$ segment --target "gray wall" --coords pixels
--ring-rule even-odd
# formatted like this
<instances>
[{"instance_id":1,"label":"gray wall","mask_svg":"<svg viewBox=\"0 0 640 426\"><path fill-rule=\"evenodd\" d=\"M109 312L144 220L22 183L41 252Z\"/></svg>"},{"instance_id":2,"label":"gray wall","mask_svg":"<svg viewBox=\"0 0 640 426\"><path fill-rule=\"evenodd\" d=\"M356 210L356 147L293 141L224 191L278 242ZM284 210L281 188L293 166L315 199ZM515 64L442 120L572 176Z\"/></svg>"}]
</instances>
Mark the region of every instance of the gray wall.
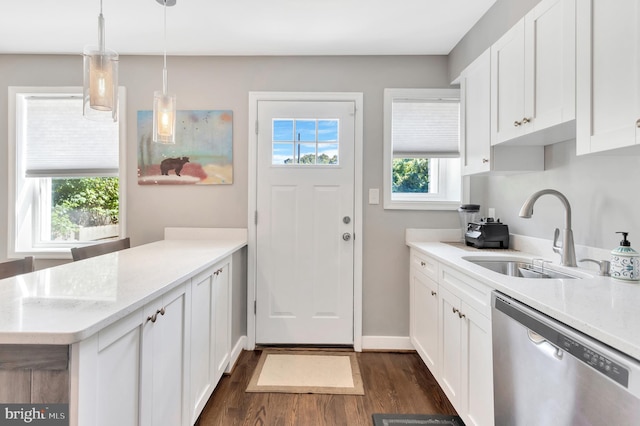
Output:
<instances>
[{"instance_id":1,"label":"gray wall","mask_svg":"<svg viewBox=\"0 0 640 426\"><path fill-rule=\"evenodd\" d=\"M518 213L523 203L529 195L540 189L551 188L559 190L569 199L572 209L573 226L575 243L605 249L617 247L620 238L615 231L629 231L632 245L640 250L640 199L637 195L640 178L640 146L619 151L578 157L575 153L575 139L565 142L545 147L545 171L518 175L476 177L472 178L472 200L481 204L483 208L494 207L498 217L508 224L512 233L548 239L553 239L553 229L563 227L563 208L558 200L550 196L543 197L537 202L531 219L518 218ZM452 80L470 63L539 2L535 0L499 0L449 54L449 72Z\"/></svg>"},{"instance_id":2,"label":"gray wall","mask_svg":"<svg viewBox=\"0 0 640 426\"><path fill-rule=\"evenodd\" d=\"M165 226L228 227L246 227L248 199L248 91L348 91L364 93L364 214L363 335L407 336L409 328L408 277L408 249L404 243L404 230L408 227L427 228L458 227L456 212L431 212L385 211L382 205L366 205L368 188L382 188L383 122L383 89L410 87L449 87L448 62L445 56L327 57L169 57L168 62L170 91L177 93L178 109L232 109L234 114L234 184L226 186L183 187L165 186L139 186L136 181L137 157L136 110L151 109L153 92L161 88L162 57L125 56L120 58L120 84L127 88L127 161L125 166L128 177L126 189L128 234L134 246L161 239ZM15 86L82 85L82 56L0 55L0 87ZM7 148L7 89L0 90L0 145L5 153ZM0 175L0 200L7 200L6 172ZM0 223L7 224L7 210L0 208ZM0 258L6 257L6 243L0 246ZM0 158L0 167L6 170L6 154ZM38 267L47 266L47 262L39 262ZM243 294L234 289L234 296Z\"/></svg>"},{"instance_id":3,"label":"gray wall","mask_svg":"<svg viewBox=\"0 0 640 426\"><path fill-rule=\"evenodd\" d=\"M459 76L461 71L492 44L496 41L510 28L522 18L525 14L535 6L541 0L497 0L495 3L469 32L465 35L449 54L449 71L450 81L454 81Z\"/></svg>"}]
</instances>

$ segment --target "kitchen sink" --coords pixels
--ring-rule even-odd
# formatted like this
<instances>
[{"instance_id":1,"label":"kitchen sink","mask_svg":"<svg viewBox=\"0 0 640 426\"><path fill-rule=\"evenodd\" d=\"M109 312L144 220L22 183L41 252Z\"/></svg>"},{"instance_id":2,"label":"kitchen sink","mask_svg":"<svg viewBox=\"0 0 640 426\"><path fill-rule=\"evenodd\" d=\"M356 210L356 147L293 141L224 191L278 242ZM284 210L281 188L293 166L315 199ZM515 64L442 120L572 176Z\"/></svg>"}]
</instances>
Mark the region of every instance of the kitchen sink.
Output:
<instances>
[{"instance_id":1,"label":"kitchen sink","mask_svg":"<svg viewBox=\"0 0 640 426\"><path fill-rule=\"evenodd\" d=\"M545 279L576 279L581 277L573 275L546 267L540 262L529 261L525 259L503 259L471 257L463 257L463 259L475 264L504 275L515 277Z\"/></svg>"}]
</instances>

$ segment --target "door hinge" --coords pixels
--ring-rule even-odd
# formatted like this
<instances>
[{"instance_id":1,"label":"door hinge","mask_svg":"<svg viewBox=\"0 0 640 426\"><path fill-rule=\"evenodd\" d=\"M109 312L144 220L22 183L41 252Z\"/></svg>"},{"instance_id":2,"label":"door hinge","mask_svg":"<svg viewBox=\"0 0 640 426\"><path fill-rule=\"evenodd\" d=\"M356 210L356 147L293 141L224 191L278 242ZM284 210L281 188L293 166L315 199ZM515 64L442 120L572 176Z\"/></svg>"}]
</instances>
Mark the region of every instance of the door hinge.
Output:
<instances>
[{"instance_id":1,"label":"door hinge","mask_svg":"<svg viewBox=\"0 0 640 426\"><path fill-rule=\"evenodd\" d=\"M254 300L254 315L258 314L257 313L257 302L258 301Z\"/></svg>"},{"instance_id":2,"label":"door hinge","mask_svg":"<svg viewBox=\"0 0 640 426\"><path fill-rule=\"evenodd\" d=\"M258 214L257 209L254 213L254 224L257 225L258 223Z\"/></svg>"}]
</instances>

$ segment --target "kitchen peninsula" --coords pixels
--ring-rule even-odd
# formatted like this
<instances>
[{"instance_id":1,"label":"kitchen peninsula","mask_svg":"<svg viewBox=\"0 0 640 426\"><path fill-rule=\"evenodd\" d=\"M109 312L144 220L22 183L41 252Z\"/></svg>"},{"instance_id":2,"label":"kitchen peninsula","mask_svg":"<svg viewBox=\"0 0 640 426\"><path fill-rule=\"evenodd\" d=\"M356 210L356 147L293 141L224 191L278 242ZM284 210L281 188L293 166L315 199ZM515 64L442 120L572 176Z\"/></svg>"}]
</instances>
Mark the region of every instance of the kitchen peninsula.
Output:
<instances>
[{"instance_id":1,"label":"kitchen peninsula","mask_svg":"<svg viewBox=\"0 0 640 426\"><path fill-rule=\"evenodd\" d=\"M231 330L232 256L247 244L246 230L203 230L167 228L164 240L3 280L0 289L0 403L69 403L70 425L193 424L229 363L231 352ZM26 387L18 380L23 374L27 377L26 393L32 400L17 400ZM51 381L54 375L62 385L62 398ZM53 391L59 396L55 400L45 400L47 392ZM33 390L40 380L45 390Z\"/></svg>"}]
</instances>

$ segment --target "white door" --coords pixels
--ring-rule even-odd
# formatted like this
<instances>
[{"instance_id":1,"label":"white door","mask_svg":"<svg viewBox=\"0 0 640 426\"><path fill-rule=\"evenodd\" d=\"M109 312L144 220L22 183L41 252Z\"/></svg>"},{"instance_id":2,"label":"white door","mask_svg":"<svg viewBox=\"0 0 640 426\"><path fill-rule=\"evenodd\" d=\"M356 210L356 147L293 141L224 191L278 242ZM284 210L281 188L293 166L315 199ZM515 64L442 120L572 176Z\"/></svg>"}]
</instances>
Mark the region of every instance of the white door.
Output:
<instances>
[{"instance_id":1,"label":"white door","mask_svg":"<svg viewBox=\"0 0 640 426\"><path fill-rule=\"evenodd\" d=\"M256 268L256 344L354 344L354 235L354 158L355 102L348 101L258 101Z\"/></svg>"}]
</instances>

